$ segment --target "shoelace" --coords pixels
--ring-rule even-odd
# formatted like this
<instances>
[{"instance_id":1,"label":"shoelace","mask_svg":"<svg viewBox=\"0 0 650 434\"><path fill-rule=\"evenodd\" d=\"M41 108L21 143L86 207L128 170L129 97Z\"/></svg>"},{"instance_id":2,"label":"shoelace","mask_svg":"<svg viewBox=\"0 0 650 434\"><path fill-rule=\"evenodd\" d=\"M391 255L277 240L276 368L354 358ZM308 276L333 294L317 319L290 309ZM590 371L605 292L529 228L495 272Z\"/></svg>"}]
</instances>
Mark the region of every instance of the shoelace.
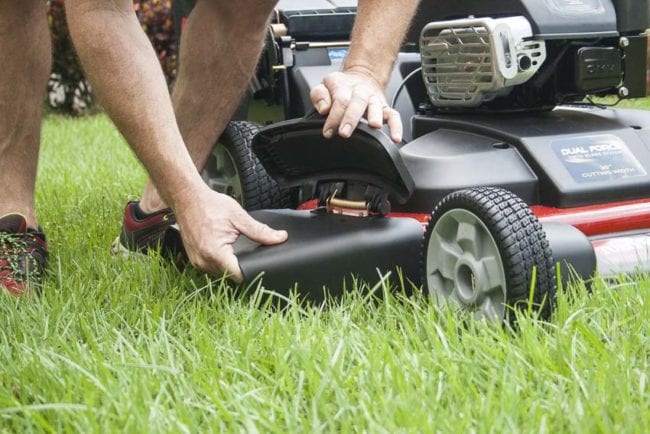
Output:
<instances>
[{"instance_id":1,"label":"shoelace","mask_svg":"<svg viewBox=\"0 0 650 434\"><path fill-rule=\"evenodd\" d=\"M45 264L47 256L46 243L41 233L31 231L23 234L16 234L0 232L0 281L4 279L10 279L23 282L29 277L38 278Z\"/></svg>"}]
</instances>

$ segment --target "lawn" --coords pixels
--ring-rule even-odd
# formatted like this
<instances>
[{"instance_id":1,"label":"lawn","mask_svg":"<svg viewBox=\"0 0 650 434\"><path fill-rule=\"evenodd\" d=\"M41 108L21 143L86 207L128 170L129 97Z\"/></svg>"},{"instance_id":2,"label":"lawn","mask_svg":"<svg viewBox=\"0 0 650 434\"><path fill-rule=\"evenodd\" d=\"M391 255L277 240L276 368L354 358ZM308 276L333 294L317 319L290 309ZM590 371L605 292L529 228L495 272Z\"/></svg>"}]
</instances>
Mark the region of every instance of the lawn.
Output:
<instances>
[{"instance_id":1,"label":"lawn","mask_svg":"<svg viewBox=\"0 0 650 434\"><path fill-rule=\"evenodd\" d=\"M650 278L644 275L608 288L597 282L589 293L581 283L560 292L557 311L549 323L522 317L516 333L442 313L421 296L406 298L383 287L374 288L383 298L353 291L343 300L319 308L291 302L282 312L267 305L258 296L239 297L223 283L189 270L182 274L155 256L133 260L111 257L108 246L118 233L125 200L138 197L146 175L106 116L79 119L48 117L45 122L38 189L38 212L51 244L51 271L40 299L29 300L0 295L0 428L7 432L336 432L609 432L650 433Z\"/></svg>"}]
</instances>

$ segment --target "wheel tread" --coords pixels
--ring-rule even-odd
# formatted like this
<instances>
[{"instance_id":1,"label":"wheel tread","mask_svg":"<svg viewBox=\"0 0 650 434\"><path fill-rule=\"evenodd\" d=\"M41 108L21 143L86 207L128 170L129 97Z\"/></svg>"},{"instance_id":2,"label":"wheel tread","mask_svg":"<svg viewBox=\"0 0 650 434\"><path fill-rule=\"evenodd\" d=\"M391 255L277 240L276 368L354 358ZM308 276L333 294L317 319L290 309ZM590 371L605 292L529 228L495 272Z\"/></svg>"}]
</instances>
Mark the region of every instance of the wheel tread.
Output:
<instances>
[{"instance_id":1,"label":"wheel tread","mask_svg":"<svg viewBox=\"0 0 650 434\"><path fill-rule=\"evenodd\" d=\"M528 206L515 194L502 188L488 187L476 187L455 192L448 195L434 208L425 236L421 259L421 267L423 278L423 285L427 286L426 269L427 248L432 229L439 216L454 208L464 208L476 214L487 226L498 247L503 263L506 275L507 287L506 301L508 305L522 309L527 303L534 269L537 269L533 300L542 317L548 317L552 310L556 291L555 282L555 269L551 249L541 225ZM508 315L511 320L513 315Z\"/></svg>"},{"instance_id":2,"label":"wheel tread","mask_svg":"<svg viewBox=\"0 0 650 434\"><path fill-rule=\"evenodd\" d=\"M264 209L290 208L294 206L294 194L293 190L282 189L268 174L252 150L252 139L260 130L260 125L249 121L232 121L227 126L219 141L230 152L234 159L239 173L242 186L242 199L244 208L249 211Z\"/></svg>"}]
</instances>

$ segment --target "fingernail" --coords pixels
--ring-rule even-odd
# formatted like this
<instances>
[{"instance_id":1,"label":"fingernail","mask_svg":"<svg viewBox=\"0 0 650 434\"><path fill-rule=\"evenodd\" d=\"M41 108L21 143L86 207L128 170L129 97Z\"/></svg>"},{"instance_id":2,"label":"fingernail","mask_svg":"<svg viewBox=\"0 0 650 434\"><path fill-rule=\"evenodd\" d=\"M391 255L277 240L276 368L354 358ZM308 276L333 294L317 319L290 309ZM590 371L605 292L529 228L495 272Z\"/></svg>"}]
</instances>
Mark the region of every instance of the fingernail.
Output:
<instances>
[{"instance_id":1,"label":"fingernail","mask_svg":"<svg viewBox=\"0 0 650 434\"><path fill-rule=\"evenodd\" d=\"M351 124L346 124L341 128L340 133L341 135L345 137L349 137L350 136L352 132L352 128Z\"/></svg>"},{"instance_id":2,"label":"fingernail","mask_svg":"<svg viewBox=\"0 0 650 434\"><path fill-rule=\"evenodd\" d=\"M281 230L279 231L274 231L273 236L275 242L277 243L281 243L285 241L288 237L288 235L286 231Z\"/></svg>"},{"instance_id":3,"label":"fingernail","mask_svg":"<svg viewBox=\"0 0 650 434\"><path fill-rule=\"evenodd\" d=\"M324 132L324 137L328 139L332 138L334 134L334 130L333 129L329 129Z\"/></svg>"},{"instance_id":4,"label":"fingernail","mask_svg":"<svg viewBox=\"0 0 650 434\"><path fill-rule=\"evenodd\" d=\"M323 99L321 99L317 104L318 109L319 113L323 114L324 110L325 112L327 108L327 104L325 100Z\"/></svg>"}]
</instances>

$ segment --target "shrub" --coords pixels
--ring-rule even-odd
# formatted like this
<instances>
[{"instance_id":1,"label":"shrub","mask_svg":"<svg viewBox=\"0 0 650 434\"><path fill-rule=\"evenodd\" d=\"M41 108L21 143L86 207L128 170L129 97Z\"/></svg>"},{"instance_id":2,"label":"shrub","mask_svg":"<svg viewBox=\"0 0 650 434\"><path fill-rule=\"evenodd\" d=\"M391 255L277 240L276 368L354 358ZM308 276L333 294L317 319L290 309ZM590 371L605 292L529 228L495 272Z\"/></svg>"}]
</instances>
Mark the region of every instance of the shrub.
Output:
<instances>
[{"instance_id":1,"label":"shrub","mask_svg":"<svg viewBox=\"0 0 650 434\"><path fill-rule=\"evenodd\" d=\"M47 100L50 107L56 111L73 115L81 115L91 110L94 104L94 99L89 85L84 76L82 68L73 46L68 30L63 0L49 0L48 5L48 20L51 31L53 60L52 71L48 85L48 96Z\"/></svg>"},{"instance_id":2,"label":"shrub","mask_svg":"<svg viewBox=\"0 0 650 434\"><path fill-rule=\"evenodd\" d=\"M52 39L53 61L52 71L48 85L48 104L55 111L72 115L83 115L93 110L95 103L91 88L86 79L72 43L68 30L64 6L64 0L48 0L48 21L50 26ZM134 9L157 54L167 80L171 85L176 73L177 50L174 34L171 6L171 0L134 0Z\"/></svg>"},{"instance_id":3,"label":"shrub","mask_svg":"<svg viewBox=\"0 0 650 434\"><path fill-rule=\"evenodd\" d=\"M134 7L139 20L145 32L148 36L152 44L157 55L168 83L170 86L176 76L177 58L177 48L176 39L174 33L174 25L172 15L172 0L134 0Z\"/></svg>"}]
</instances>

